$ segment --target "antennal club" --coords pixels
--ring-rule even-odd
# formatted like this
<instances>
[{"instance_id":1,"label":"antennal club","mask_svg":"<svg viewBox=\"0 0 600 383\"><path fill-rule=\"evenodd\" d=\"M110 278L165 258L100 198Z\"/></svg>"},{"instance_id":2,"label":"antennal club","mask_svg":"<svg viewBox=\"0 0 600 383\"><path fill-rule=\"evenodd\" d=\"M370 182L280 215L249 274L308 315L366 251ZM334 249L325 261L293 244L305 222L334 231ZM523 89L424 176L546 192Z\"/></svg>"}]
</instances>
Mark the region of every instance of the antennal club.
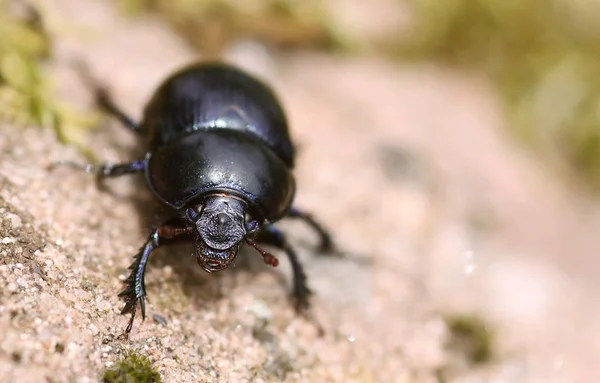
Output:
<instances>
[{"instance_id":1,"label":"antennal club","mask_svg":"<svg viewBox=\"0 0 600 383\"><path fill-rule=\"evenodd\" d=\"M274 267L277 267L279 264L279 260L272 254L266 251L261 248L254 242L249 239L245 238L246 242L257 250L262 256L265 263Z\"/></svg>"}]
</instances>

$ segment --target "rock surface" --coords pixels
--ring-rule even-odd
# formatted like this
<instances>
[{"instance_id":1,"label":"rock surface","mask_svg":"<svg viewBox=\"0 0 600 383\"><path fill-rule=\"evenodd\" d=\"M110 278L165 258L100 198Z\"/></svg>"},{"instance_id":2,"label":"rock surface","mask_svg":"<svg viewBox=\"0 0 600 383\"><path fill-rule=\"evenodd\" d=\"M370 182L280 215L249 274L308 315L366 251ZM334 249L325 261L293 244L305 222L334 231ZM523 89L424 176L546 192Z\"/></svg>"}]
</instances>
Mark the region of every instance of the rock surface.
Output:
<instances>
[{"instance_id":1,"label":"rock surface","mask_svg":"<svg viewBox=\"0 0 600 383\"><path fill-rule=\"evenodd\" d=\"M316 256L312 232L296 222L280 223L300 253L315 293L313 310L327 332L320 338L310 323L295 316L288 302L289 266L284 257L278 270L266 269L255 253L245 250L237 268L210 276L198 269L187 248L160 250L152 260L146 280L149 297L147 321L137 321L129 341L117 339L128 319L118 314L123 304L117 297L131 259L156 219L151 197L136 177L110 180L102 191L88 175L65 168L48 172L47 165L57 160L85 161L75 150L58 143L52 133L0 124L0 382L95 382L128 349L149 356L166 382L592 382L600 373L600 312L595 295L600 264L596 256L600 216L597 205L576 195L534 158L519 149L503 134L502 121L489 88L473 79L425 66L398 67L373 59L339 59L304 53L274 57L250 44L232 48L227 58L269 81L282 98L298 148L298 205L312 212L333 231L336 241L353 256L345 260ZM74 73L71 61L83 58L124 108L136 117L158 81L177 67L197 58L156 20L125 20L103 2L83 0L53 0L45 4L51 28L62 31L57 37L54 68L62 97L83 108L91 107L90 94ZM449 334L443 319L445 313L476 313L497 333L492 362L477 368L460 367L459 356L445 348ZM124 161L140 155L132 135L113 122L88 137L97 157L113 162ZM450 371L442 381L440 371Z\"/></svg>"}]
</instances>

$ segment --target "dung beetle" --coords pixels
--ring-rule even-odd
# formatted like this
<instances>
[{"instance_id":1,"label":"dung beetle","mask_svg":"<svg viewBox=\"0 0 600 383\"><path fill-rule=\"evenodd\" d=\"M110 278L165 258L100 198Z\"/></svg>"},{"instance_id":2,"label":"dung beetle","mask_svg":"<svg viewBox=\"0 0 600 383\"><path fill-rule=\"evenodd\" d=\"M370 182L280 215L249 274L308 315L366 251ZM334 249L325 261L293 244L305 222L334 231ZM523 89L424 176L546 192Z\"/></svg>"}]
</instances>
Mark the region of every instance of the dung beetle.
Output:
<instances>
[{"instance_id":1,"label":"dung beetle","mask_svg":"<svg viewBox=\"0 0 600 383\"><path fill-rule=\"evenodd\" d=\"M268 265L277 266L279 262L275 256L259 247L259 243L273 246L287 253L293 272L293 297L297 311L302 312L309 307L310 290L307 285L306 276L295 252L281 231L272 224L286 217L302 219L320 235L320 251L329 252L334 248L329 234L308 214L294 207L295 181L292 173L295 155L285 114L273 91L263 82L234 66L220 62L205 62L186 66L170 76L159 86L145 107L141 123L136 123L113 103L104 88L95 86L97 101L102 108L143 139L147 152L144 159L118 164L81 165L66 161L62 163L75 166L95 175L99 179L137 173L144 173L147 186L156 198L172 212L171 217L150 232L146 241L135 256L123 291L118 295L126 301L120 314L132 314L124 333L126 338L132 329L138 301L145 320L145 271L151 252L158 247L182 241L193 242L198 264L209 273L226 269L236 258L240 245L245 242L256 249Z\"/></svg>"}]
</instances>

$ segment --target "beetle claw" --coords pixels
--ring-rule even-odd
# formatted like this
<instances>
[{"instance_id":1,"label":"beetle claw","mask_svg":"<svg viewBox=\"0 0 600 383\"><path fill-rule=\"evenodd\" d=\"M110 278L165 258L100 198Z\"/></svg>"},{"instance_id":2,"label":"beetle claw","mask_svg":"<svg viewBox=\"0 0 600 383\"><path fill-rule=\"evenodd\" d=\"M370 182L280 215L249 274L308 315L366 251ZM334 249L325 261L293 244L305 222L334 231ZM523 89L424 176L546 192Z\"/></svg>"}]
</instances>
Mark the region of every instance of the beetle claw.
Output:
<instances>
[{"instance_id":1,"label":"beetle claw","mask_svg":"<svg viewBox=\"0 0 600 383\"><path fill-rule=\"evenodd\" d=\"M137 309L138 301L140 305L142 317L142 321L145 320L145 301L146 297L144 283L145 264L146 265L150 254L154 247L158 246L158 241L156 237L158 232L156 229L149 237L148 241L142 247L138 253L134 258L134 262L127 268L132 271L125 281L125 289L118 294L119 297L124 298L125 302L125 306L121 311L121 315L131 313L131 317L127 327L123 335L126 339L132 329Z\"/></svg>"},{"instance_id":2,"label":"beetle claw","mask_svg":"<svg viewBox=\"0 0 600 383\"><path fill-rule=\"evenodd\" d=\"M301 315L307 312L307 311L310 307L310 303L308 297L304 297L300 298L296 297L294 299L293 306L297 314Z\"/></svg>"},{"instance_id":3,"label":"beetle claw","mask_svg":"<svg viewBox=\"0 0 600 383\"><path fill-rule=\"evenodd\" d=\"M325 332L324 328L311 310L309 298L312 293L308 287L302 296L295 296L299 293L294 293L294 307L296 314L302 317L312 324L317 330L318 336L320 337L324 336Z\"/></svg>"}]
</instances>

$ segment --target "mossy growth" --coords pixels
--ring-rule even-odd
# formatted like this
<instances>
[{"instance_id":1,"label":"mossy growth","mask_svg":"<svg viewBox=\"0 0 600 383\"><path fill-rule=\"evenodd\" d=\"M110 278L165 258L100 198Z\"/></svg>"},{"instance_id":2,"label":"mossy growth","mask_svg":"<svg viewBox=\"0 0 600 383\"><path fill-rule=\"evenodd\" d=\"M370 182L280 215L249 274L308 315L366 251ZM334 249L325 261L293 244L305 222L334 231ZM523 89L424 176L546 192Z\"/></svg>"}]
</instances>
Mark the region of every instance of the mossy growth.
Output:
<instances>
[{"instance_id":1,"label":"mossy growth","mask_svg":"<svg viewBox=\"0 0 600 383\"><path fill-rule=\"evenodd\" d=\"M50 56L50 40L44 28L40 14L31 7L18 9L6 0L0 0L0 118L12 120L20 124L36 124L55 127L58 123L58 115L49 101L48 86L41 68L42 64Z\"/></svg>"},{"instance_id":2,"label":"mossy growth","mask_svg":"<svg viewBox=\"0 0 600 383\"><path fill-rule=\"evenodd\" d=\"M414 17L414 25L407 39L396 45L398 55L403 59L412 58L438 61L464 69L479 71L490 77L499 90L511 122L511 128L517 139L537 149L561 168L568 169L566 175L582 181L596 190L600 190L600 8L599 2L562 0L447 0L442 2L433 0L410 0Z\"/></svg>"},{"instance_id":3,"label":"mossy growth","mask_svg":"<svg viewBox=\"0 0 600 383\"><path fill-rule=\"evenodd\" d=\"M447 345L449 349L464 356L469 363L473 365L483 364L490 361L493 356L493 348L494 338L492 333L482 319L475 315L449 315L444 318L449 332L449 339Z\"/></svg>"},{"instance_id":4,"label":"mossy growth","mask_svg":"<svg viewBox=\"0 0 600 383\"><path fill-rule=\"evenodd\" d=\"M81 144L81 137L78 137L78 131L95 126L99 123L100 118L91 114L85 114L74 111L67 104L56 99L53 93L50 76L47 65L52 55L52 42L49 33L44 24L43 16L31 3L19 1L0 0L0 119L21 126L37 126L54 130L59 140L64 143L71 143L85 150Z\"/></svg>"},{"instance_id":5,"label":"mossy growth","mask_svg":"<svg viewBox=\"0 0 600 383\"><path fill-rule=\"evenodd\" d=\"M151 362L147 357L134 352L128 352L117 362L116 367L105 372L102 379L103 383L161 383L161 378L158 372L153 367Z\"/></svg>"},{"instance_id":6,"label":"mossy growth","mask_svg":"<svg viewBox=\"0 0 600 383\"><path fill-rule=\"evenodd\" d=\"M165 21L192 46L208 56L218 56L229 43L241 38L251 38L281 47L305 47L342 50L348 44L332 24L323 0L305 0L301 1L285 0L127 0L118 4L129 14L150 12L159 16Z\"/></svg>"}]
</instances>

